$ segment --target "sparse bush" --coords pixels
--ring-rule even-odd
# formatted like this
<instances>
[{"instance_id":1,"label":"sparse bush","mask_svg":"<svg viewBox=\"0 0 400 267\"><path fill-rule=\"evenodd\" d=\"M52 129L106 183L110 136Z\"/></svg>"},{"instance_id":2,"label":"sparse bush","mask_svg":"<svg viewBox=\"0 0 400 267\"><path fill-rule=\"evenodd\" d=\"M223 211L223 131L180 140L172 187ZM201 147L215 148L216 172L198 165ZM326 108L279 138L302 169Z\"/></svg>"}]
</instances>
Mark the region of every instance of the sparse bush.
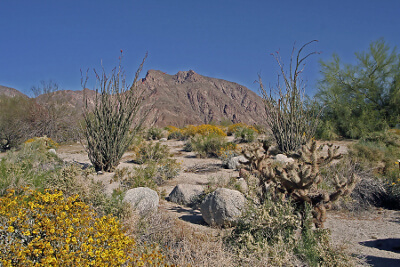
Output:
<instances>
[{"instance_id":1,"label":"sparse bush","mask_svg":"<svg viewBox=\"0 0 400 267\"><path fill-rule=\"evenodd\" d=\"M33 124L38 118L34 116L34 112L33 111L36 107L34 101L26 97L20 96L13 97L9 97L2 95L0 97L0 151L9 149L17 147L21 143L25 140L30 137L33 132Z\"/></svg>"},{"instance_id":2,"label":"sparse bush","mask_svg":"<svg viewBox=\"0 0 400 267\"><path fill-rule=\"evenodd\" d=\"M93 109L90 106L86 94L85 97L84 122L85 120L84 134L87 144L86 148L90 160L97 171L105 171L109 172L115 169L118 165L121 158L128 148L131 143L133 137L141 126L148 112L140 119L138 114L142 102L145 97L144 90L140 91L137 86L137 82L144 63L144 59L136 73L134 80L130 86L126 84L125 77L120 62L119 66L112 71L109 78L104 71L99 75L95 72L97 79L97 84L101 87L96 89ZM82 83L83 88L86 88L87 76L86 81ZM130 129L135 120L134 129Z\"/></svg>"},{"instance_id":3,"label":"sparse bush","mask_svg":"<svg viewBox=\"0 0 400 267\"><path fill-rule=\"evenodd\" d=\"M236 146L231 143L226 141L224 137L220 135L214 134L210 134L206 135L197 135L188 140L184 148L187 151L192 151L196 152L198 156L202 158L209 157L218 157L222 150L225 149L233 148Z\"/></svg>"},{"instance_id":4,"label":"sparse bush","mask_svg":"<svg viewBox=\"0 0 400 267\"><path fill-rule=\"evenodd\" d=\"M154 142L149 142L145 143L141 143L141 144L136 152L136 154L135 161L139 164L143 164L149 162L160 162L166 159L170 156L169 149L167 145L164 145L158 142L152 143Z\"/></svg>"},{"instance_id":5,"label":"sparse bush","mask_svg":"<svg viewBox=\"0 0 400 267\"><path fill-rule=\"evenodd\" d=\"M148 128L145 135L147 140L158 140L162 138L163 138L163 130L160 128L154 127Z\"/></svg>"},{"instance_id":6,"label":"sparse bush","mask_svg":"<svg viewBox=\"0 0 400 267\"><path fill-rule=\"evenodd\" d=\"M240 261L241 265L248 265L252 263L262 263L263 266L298 266L308 264L311 266L351 266L354 259L350 256L341 251L336 250L329 245L329 235L327 230L319 230L315 231L311 229L311 218L305 218L301 219L297 214L296 205L290 202L275 198L269 195L261 205L251 204L245 214L231 234L226 238L226 242L231 245L234 250L240 257ZM304 219L306 223L300 222Z\"/></svg>"},{"instance_id":7,"label":"sparse bush","mask_svg":"<svg viewBox=\"0 0 400 267\"><path fill-rule=\"evenodd\" d=\"M221 159L222 163L223 166L227 168L228 164L229 161L234 157L236 157L240 155L240 152L238 148L232 144L232 147L221 148L221 149L218 153L218 158Z\"/></svg>"},{"instance_id":8,"label":"sparse bush","mask_svg":"<svg viewBox=\"0 0 400 267\"><path fill-rule=\"evenodd\" d=\"M142 187L147 187L157 191L157 184L155 179L156 177L157 169L156 164L152 163L145 167L145 166L136 167L132 169L127 168L117 169L113 177L113 181L120 182L123 191L125 191L133 188Z\"/></svg>"},{"instance_id":9,"label":"sparse bush","mask_svg":"<svg viewBox=\"0 0 400 267\"><path fill-rule=\"evenodd\" d=\"M62 168L63 164L62 162L55 154L48 152L48 147L49 143L43 138L39 138L22 145L20 151L9 151L6 156L0 160L0 195L3 195L6 189L10 188L23 187L29 185L36 187L34 188L44 189L49 178L55 173Z\"/></svg>"},{"instance_id":10,"label":"sparse bush","mask_svg":"<svg viewBox=\"0 0 400 267\"><path fill-rule=\"evenodd\" d=\"M65 198L61 191L46 191L42 193L35 191L29 191L19 196L12 190L7 195L0 198L0 205L4 208L0 209L0 249L2 266L32 266L36 264L46 266L52 265L57 266L111 266L151 264L157 265L163 263L164 257L156 250L149 253L140 253L133 239L125 235L121 224L112 216L97 217L95 213L90 210L89 206L80 201L77 196Z\"/></svg>"},{"instance_id":11,"label":"sparse bush","mask_svg":"<svg viewBox=\"0 0 400 267\"><path fill-rule=\"evenodd\" d=\"M400 136L390 132L377 132L371 133L367 135L361 139L355 144L350 147L349 154L353 159L360 162L364 164L370 168L375 168L377 174L387 175L393 169L395 164L400 157Z\"/></svg>"},{"instance_id":12,"label":"sparse bush","mask_svg":"<svg viewBox=\"0 0 400 267\"><path fill-rule=\"evenodd\" d=\"M257 133L256 132L254 128L250 127L244 127L242 128L238 128L235 132L235 139L237 142L244 143L250 143L254 141L255 141Z\"/></svg>"},{"instance_id":13,"label":"sparse bush","mask_svg":"<svg viewBox=\"0 0 400 267\"><path fill-rule=\"evenodd\" d=\"M181 129L178 128L173 126L168 126L164 128L168 131L168 140L173 139L183 140L184 139L184 135Z\"/></svg>"},{"instance_id":14,"label":"sparse bush","mask_svg":"<svg viewBox=\"0 0 400 267\"><path fill-rule=\"evenodd\" d=\"M136 240L138 244L150 244L163 249L163 254L166 258L165 261L174 266L213 266L217 267L236 266L241 266L237 262L229 247L225 245L220 235L204 231L199 231L198 227L194 227L180 219L175 219L161 210L157 213L154 213L149 216L144 217L135 223L136 236Z\"/></svg>"},{"instance_id":15,"label":"sparse bush","mask_svg":"<svg viewBox=\"0 0 400 267\"><path fill-rule=\"evenodd\" d=\"M162 185L166 180L174 178L178 175L180 170L180 166L175 159L166 159L161 162L154 162L154 161L146 163L146 166L141 166L130 169L127 168L117 169L114 175L113 180L121 183L123 190L127 190L132 188L141 187L148 187L156 191L158 191L157 185Z\"/></svg>"}]
</instances>

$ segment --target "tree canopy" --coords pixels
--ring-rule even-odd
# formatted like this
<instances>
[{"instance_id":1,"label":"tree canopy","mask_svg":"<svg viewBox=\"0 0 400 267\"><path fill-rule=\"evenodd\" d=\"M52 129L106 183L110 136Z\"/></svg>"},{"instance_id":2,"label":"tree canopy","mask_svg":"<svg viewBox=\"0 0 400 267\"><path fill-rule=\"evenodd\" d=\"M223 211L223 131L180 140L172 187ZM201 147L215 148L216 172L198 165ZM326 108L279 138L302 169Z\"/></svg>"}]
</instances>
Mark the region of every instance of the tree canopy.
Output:
<instances>
[{"instance_id":1,"label":"tree canopy","mask_svg":"<svg viewBox=\"0 0 400 267\"><path fill-rule=\"evenodd\" d=\"M332 60L325 62L321 60L321 70L323 78L320 81L318 91L316 97L324 107L324 111L322 117L323 122L320 131L321 137L331 138L336 135L352 138L359 138L372 131L378 131L390 127L394 127L400 123L400 55L396 53L396 48L391 49L382 38L371 43L367 51L355 53L356 59L356 64L343 64L338 55L334 54Z\"/></svg>"}]
</instances>

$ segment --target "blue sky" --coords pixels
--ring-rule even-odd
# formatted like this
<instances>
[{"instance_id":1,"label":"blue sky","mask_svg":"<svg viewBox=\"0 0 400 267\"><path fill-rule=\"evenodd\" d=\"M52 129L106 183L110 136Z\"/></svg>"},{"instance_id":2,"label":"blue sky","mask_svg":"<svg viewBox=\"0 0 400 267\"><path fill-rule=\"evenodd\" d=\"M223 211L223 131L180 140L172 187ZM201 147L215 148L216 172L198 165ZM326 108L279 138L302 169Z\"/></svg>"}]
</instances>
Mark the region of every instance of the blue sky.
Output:
<instances>
[{"instance_id":1,"label":"blue sky","mask_svg":"<svg viewBox=\"0 0 400 267\"><path fill-rule=\"evenodd\" d=\"M31 95L30 87L40 85L41 80L52 80L58 83L62 89L81 90L81 78L80 69L99 68L101 60L108 71L117 64L121 48L124 54L123 64L128 76L133 76L145 53L149 53L142 76L150 69L158 69L172 75L181 70L191 69L202 75L219 78L239 83L257 92L259 87L254 82L260 72L265 84L275 84L278 70L276 62L270 54L278 50L287 64L294 42L297 47L315 38L320 41L309 47L307 51L321 51L322 54L309 58L303 78L307 81L307 94L315 93L316 81L320 78L318 61L331 59L332 53L337 53L344 62L354 63L354 52L366 50L371 42L383 37L390 46L394 47L400 44L399 26L400 0L338 0L334 1L298 0L269 1L265 0L204 0L200 1L182 0L116 0L112 1L98 0L63 0L41 1L0 0L0 85L12 87Z\"/></svg>"}]
</instances>

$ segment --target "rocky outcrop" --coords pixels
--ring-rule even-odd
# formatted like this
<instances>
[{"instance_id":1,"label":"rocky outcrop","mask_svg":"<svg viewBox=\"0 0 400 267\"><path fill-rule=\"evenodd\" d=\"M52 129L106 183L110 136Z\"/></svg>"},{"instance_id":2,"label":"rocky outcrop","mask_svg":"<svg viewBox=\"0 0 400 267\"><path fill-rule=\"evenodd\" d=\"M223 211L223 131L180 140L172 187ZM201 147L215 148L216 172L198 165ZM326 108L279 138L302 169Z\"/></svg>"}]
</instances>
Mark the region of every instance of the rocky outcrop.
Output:
<instances>
[{"instance_id":1,"label":"rocky outcrop","mask_svg":"<svg viewBox=\"0 0 400 267\"><path fill-rule=\"evenodd\" d=\"M26 95L16 89L0 85L0 96L3 95L7 96L8 97L14 97L18 96L20 97L24 97L29 98Z\"/></svg>"},{"instance_id":2,"label":"rocky outcrop","mask_svg":"<svg viewBox=\"0 0 400 267\"><path fill-rule=\"evenodd\" d=\"M180 126L184 126L188 124L200 124L213 122L230 121L234 123L239 122L243 122L250 125L257 124L263 125L266 121L264 106L262 98L252 91L236 83L200 75L192 70L186 71L181 71L174 75L170 75L160 71L154 70L149 70L145 78L138 83L139 88L149 91L150 95L143 107L152 107L152 113L155 117L155 124L159 126L165 126L169 125Z\"/></svg>"}]
</instances>

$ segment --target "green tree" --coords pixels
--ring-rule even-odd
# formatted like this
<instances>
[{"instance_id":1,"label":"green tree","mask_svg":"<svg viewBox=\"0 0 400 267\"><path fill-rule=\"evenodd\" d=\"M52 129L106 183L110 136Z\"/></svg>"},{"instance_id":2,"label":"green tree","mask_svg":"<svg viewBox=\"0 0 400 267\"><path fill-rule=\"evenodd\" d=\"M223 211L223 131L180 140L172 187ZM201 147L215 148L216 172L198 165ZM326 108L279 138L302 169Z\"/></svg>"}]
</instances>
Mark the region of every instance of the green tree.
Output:
<instances>
[{"instance_id":1,"label":"green tree","mask_svg":"<svg viewBox=\"0 0 400 267\"><path fill-rule=\"evenodd\" d=\"M334 54L332 60L327 62L321 61L321 70L323 77L319 84L319 88L316 97L324 107L324 112L321 118L323 121L319 133L323 136L333 136L336 134L346 137L355 138L359 138L372 131L377 131L394 126L400 122L400 58L395 49L391 49L383 40L383 38L371 43L367 51L355 54L357 63L355 65L342 63L338 55Z\"/></svg>"}]
</instances>

